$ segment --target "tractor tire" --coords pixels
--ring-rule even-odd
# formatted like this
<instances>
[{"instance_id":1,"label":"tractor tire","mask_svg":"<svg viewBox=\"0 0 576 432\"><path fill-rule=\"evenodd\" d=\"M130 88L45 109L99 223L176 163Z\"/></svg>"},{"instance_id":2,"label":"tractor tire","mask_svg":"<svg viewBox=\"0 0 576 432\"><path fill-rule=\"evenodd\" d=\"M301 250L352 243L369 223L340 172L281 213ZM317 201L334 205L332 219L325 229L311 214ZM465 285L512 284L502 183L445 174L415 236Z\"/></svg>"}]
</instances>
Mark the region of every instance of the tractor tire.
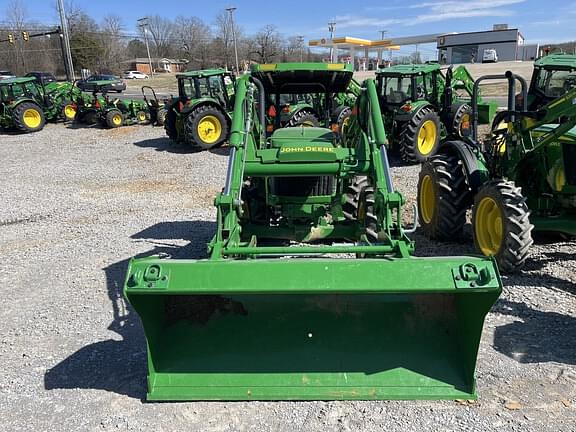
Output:
<instances>
[{"instance_id":1,"label":"tractor tire","mask_svg":"<svg viewBox=\"0 0 576 432\"><path fill-rule=\"evenodd\" d=\"M468 104L462 103L453 105L451 111L449 121L446 127L449 133L454 137L458 139L462 139L471 136L472 110Z\"/></svg>"},{"instance_id":2,"label":"tractor tire","mask_svg":"<svg viewBox=\"0 0 576 432\"><path fill-rule=\"evenodd\" d=\"M99 118L99 113L95 110L89 110L82 115L80 121L88 125L93 125L97 123Z\"/></svg>"},{"instance_id":3,"label":"tractor tire","mask_svg":"<svg viewBox=\"0 0 576 432\"><path fill-rule=\"evenodd\" d=\"M136 120L138 124L142 125L149 124L150 122L150 118L149 114L144 111L141 110L136 113Z\"/></svg>"},{"instance_id":4,"label":"tractor tire","mask_svg":"<svg viewBox=\"0 0 576 432\"><path fill-rule=\"evenodd\" d=\"M166 134L171 140L176 141L178 140L178 134L176 124L177 113L171 108L166 112L164 126Z\"/></svg>"},{"instance_id":5,"label":"tractor tire","mask_svg":"<svg viewBox=\"0 0 576 432\"><path fill-rule=\"evenodd\" d=\"M336 123L338 127L338 132L340 136L344 136L347 125L348 126L352 111L349 107L343 107L338 114L336 121Z\"/></svg>"},{"instance_id":6,"label":"tractor tire","mask_svg":"<svg viewBox=\"0 0 576 432\"><path fill-rule=\"evenodd\" d=\"M378 237L377 218L374 213L375 198L374 193L374 188L370 186L367 186L362 189L359 199L357 214L357 219L364 227L366 239L373 244L378 242ZM363 257L364 253L359 256Z\"/></svg>"},{"instance_id":7,"label":"tractor tire","mask_svg":"<svg viewBox=\"0 0 576 432\"><path fill-rule=\"evenodd\" d=\"M474 241L476 249L486 256L494 256L501 271L505 273L515 272L523 266L529 254L533 241L531 234L533 227L529 219L530 213L520 188L515 186L514 182L499 179L489 181L481 187L475 197L472 213L472 222Z\"/></svg>"},{"instance_id":8,"label":"tractor tire","mask_svg":"<svg viewBox=\"0 0 576 432\"><path fill-rule=\"evenodd\" d=\"M43 129L45 125L45 117L42 109L37 104L28 102L22 102L13 109L13 124L18 131L29 133L39 131Z\"/></svg>"},{"instance_id":9,"label":"tractor tire","mask_svg":"<svg viewBox=\"0 0 576 432\"><path fill-rule=\"evenodd\" d=\"M467 184L465 174L457 156L444 154L437 154L423 163L419 176L417 191L417 202L420 227L427 238L441 241L456 240L461 239L463 232L463 228L466 222L466 213L472 202L472 196Z\"/></svg>"},{"instance_id":10,"label":"tractor tire","mask_svg":"<svg viewBox=\"0 0 576 432\"><path fill-rule=\"evenodd\" d=\"M365 176L355 176L352 181L348 186L344 196L345 197L345 201L342 206L343 213L346 219L352 221L356 221L358 214L358 207L360 196L363 190L369 185L368 178Z\"/></svg>"},{"instance_id":11,"label":"tractor tire","mask_svg":"<svg viewBox=\"0 0 576 432\"><path fill-rule=\"evenodd\" d=\"M165 123L167 114L167 110L165 109L159 109L157 112L156 120L156 124L159 126L163 126Z\"/></svg>"},{"instance_id":12,"label":"tractor tire","mask_svg":"<svg viewBox=\"0 0 576 432\"><path fill-rule=\"evenodd\" d=\"M440 119L437 113L431 107L427 106L416 112L404 127L400 137L400 153L403 160L408 163L419 163L423 162L435 154L439 146L440 138Z\"/></svg>"},{"instance_id":13,"label":"tractor tire","mask_svg":"<svg viewBox=\"0 0 576 432\"><path fill-rule=\"evenodd\" d=\"M221 146L228 137L229 127L227 118L219 109L209 106L201 106L191 112L185 120L184 134L186 142L199 150L207 150Z\"/></svg>"},{"instance_id":14,"label":"tractor tire","mask_svg":"<svg viewBox=\"0 0 576 432\"><path fill-rule=\"evenodd\" d=\"M110 128L116 128L122 126L124 122L124 117L122 113L118 110L116 109L111 109L106 115L105 119L106 125Z\"/></svg>"},{"instance_id":15,"label":"tractor tire","mask_svg":"<svg viewBox=\"0 0 576 432\"><path fill-rule=\"evenodd\" d=\"M300 126L307 127L318 127L320 123L318 117L313 113L309 111L299 111L293 115L287 123L285 127L296 127Z\"/></svg>"},{"instance_id":16,"label":"tractor tire","mask_svg":"<svg viewBox=\"0 0 576 432\"><path fill-rule=\"evenodd\" d=\"M62 103L62 108L60 114L61 119L65 122L71 122L75 120L77 112L77 105L72 102L68 100L67 100Z\"/></svg>"}]
</instances>

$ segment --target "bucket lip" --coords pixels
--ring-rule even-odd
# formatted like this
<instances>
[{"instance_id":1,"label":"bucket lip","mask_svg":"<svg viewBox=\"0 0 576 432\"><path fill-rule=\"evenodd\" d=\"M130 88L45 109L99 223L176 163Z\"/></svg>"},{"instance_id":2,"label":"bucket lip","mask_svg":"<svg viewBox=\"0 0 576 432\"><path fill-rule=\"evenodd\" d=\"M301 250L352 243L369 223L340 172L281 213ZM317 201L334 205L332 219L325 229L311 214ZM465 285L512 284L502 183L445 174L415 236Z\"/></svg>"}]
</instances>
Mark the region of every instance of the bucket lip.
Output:
<instances>
[{"instance_id":1,"label":"bucket lip","mask_svg":"<svg viewBox=\"0 0 576 432\"><path fill-rule=\"evenodd\" d=\"M264 259L236 260L230 259L212 260L163 259L156 257L137 258L130 261L124 289L126 295L181 294L378 294L492 293L499 295L502 290L502 284L497 267L492 259L466 256L462 257L431 257L352 259L319 258L309 259ZM468 280L462 270L463 266L471 266L482 278ZM154 271L152 275L147 274L152 267Z\"/></svg>"}]
</instances>

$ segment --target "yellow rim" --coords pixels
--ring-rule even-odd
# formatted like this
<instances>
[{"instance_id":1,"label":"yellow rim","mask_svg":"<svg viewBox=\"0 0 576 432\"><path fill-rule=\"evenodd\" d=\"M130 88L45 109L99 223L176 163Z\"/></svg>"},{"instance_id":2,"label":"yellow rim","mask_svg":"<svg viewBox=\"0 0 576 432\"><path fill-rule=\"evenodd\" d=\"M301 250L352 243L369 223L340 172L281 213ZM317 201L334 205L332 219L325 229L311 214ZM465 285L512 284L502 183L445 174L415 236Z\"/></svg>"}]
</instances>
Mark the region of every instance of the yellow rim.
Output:
<instances>
[{"instance_id":1,"label":"yellow rim","mask_svg":"<svg viewBox=\"0 0 576 432\"><path fill-rule=\"evenodd\" d=\"M203 142L210 144L217 142L221 136L222 132L222 127L221 123L218 118L212 115L207 115L200 120L197 127L197 131L200 138Z\"/></svg>"},{"instance_id":2,"label":"yellow rim","mask_svg":"<svg viewBox=\"0 0 576 432\"><path fill-rule=\"evenodd\" d=\"M554 175L554 184L555 190L559 192L563 189L566 184L566 178L565 173L563 167L559 166Z\"/></svg>"},{"instance_id":3,"label":"yellow rim","mask_svg":"<svg viewBox=\"0 0 576 432\"><path fill-rule=\"evenodd\" d=\"M466 113L462 117L459 127L460 131L460 136L463 137L469 135L470 131L470 115Z\"/></svg>"},{"instance_id":4,"label":"yellow rim","mask_svg":"<svg viewBox=\"0 0 576 432\"><path fill-rule=\"evenodd\" d=\"M122 123L122 116L119 114L115 114L112 118L112 123L117 126L120 126Z\"/></svg>"},{"instance_id":5,"label":"yellow rim","mask_svg":"<svg viewBox=\"0 0 576 432\"><path fill-rule=\"evenodd\" d=\"M64 114L67 119L71 119L75 118L76 113L76 109L74 106L70 105L66 105L64 109Z\"/></svg>"},{"instance_id":6,"label":"yellow rim","mask_svg":"<svg viewBox=\"0 0 576 432\"><path fill-rule=\"evenodd\" d=\"M143 112L139 112L138 115L138 119L141 123L142 122L146 121L146 114Z\"/></svg>"},{"instance_id":7,"label":"yellow rim","mask_svg":"<svg viewBox=\"0 0 576 432\"><path fill-rule=\"evenodd\" d=\"M418 136L418 149L421 155L427 155L432 152L436 142L437 136L437 131L436 124L431 120L426 120L422 125L419 131Z\"/></svg>"},{"instance_id":8,"label":"yellow rim","mask_svg":"<svg viewBox=\"0 0 576 432\"><path fill-rule=\"evenodd\" d=\"M421 214L423 221L427 224L431 223L434 215L435 207L435 193L432 179L428 174L422 179L419 194L419 201Z\"/></svg>"},{"instance_id":9,"label":"yellow rim","mask_svg":"<svg viewBox=\"0 0 576 432\"><path fill-rule=\"evenodd\" d=\"M505 137L500 137L497 141L498 147L498 151L501 155L502 154L506 153L506 142L504 138ZM508 129L508 122L505 121L501 121L494 130L499 130Z\"/></svg>"},{"instance_id":10,"label":"yellow rim","mask_svg":"<svg viewBox=\"0 0 576 432\"><path fill-rule=\"evenodd\" d=\"M483 197L477 205L475 223L474 227L479 248L484 255L489 256L497 255L500 250L503 241L504 229L502 213L495 200L489 197Z\"/></svg>"},{"instance_id":11,"label":"yellow rim","mask_svg":"<svg viewBox=\"0 0 576 432\"><path fill-rule=\"evenodd\" d=\"M305 121L301 123L300 122L300 126L305 127L313 127L315 126L313 122L311 121Z\"/></svg>"},{"instance_id":12,"label":"yellow rim","mask_svg":"<svg viewBox=\"0 0 576 432\"><path fill-rule=\"evenodd\" d=\"M29 128L36 128L40 126L42 120L41 118L41 114L35 109L31 108L24 110L23 117L23 121L25 125Z\"/></svg>"}]
</instances>

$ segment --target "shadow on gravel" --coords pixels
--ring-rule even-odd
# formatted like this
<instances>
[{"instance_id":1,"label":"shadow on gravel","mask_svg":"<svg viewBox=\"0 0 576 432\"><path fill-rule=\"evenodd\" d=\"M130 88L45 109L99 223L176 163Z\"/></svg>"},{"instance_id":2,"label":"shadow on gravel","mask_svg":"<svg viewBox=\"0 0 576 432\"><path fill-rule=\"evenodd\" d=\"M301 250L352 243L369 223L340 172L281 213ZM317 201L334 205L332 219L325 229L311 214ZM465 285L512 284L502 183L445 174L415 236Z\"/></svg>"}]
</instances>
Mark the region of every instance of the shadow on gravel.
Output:
<instances>
[{"instance_id":1,"label":"shadow on gravel","mask_svg":"<svg viewBox=\"0 0 576 432\"><path fill-rule=\"evenodd\" d=\"M160 138L155 138L134 142L134 145L144 148L153 148L157 151L184 154L189 154L198 153L202 152L188 145L174 142L165 136ZM215 149L209 150L209 152L218 155L227 156L229 153L229 147L221 147Z\"/></svg>"},{"instance_id":2,"label":"shadow on gravel","mask_svg":"<svg viewBox=\"0 0 576 432\"><path fill-rule=\"evenodd\" d=\"M46 390L61 389L100 389L144 400L146 395L146 383L147 369L146 344L141 322L136 313L123 297L122 290L129 260L125 259L105 268L107 291L113 309L113 320L107 328L117 333L122 339L110 339L87 345L63 360L45 373L44 384ZM150 251L136 256L141 257L162 254L167 254L175 258L202 258L206 256L206 244L215 232L215 222L203 221L179 221L156 224L130 237L134 239L151 243L155 246ZM187 240L191 242L183 247L170 244L168 240Z\"/></svg>"},{"instance_id":3,"label":"shadow on gravel","mask_svg":"<svg viewBox=\"0 0 576 432\"><path fill-rule=\"evenodd\" d=\"M494 348L505 355L521 363L556 362L567 364L576 364L576 319L571 316L553 312L542 312L529 307L525 304L506 300L499 300L493 308L492 312L516 317L521 320L496 328L494 338Z\"/></svg>"}]
</instances>

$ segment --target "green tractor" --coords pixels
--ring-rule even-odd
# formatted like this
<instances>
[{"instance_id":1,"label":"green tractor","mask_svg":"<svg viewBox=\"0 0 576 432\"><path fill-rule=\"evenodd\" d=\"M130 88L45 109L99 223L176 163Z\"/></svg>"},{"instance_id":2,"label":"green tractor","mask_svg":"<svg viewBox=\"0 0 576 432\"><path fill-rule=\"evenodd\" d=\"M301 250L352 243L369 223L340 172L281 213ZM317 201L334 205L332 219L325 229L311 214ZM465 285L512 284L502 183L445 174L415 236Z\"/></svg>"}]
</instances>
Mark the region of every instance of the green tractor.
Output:
<instances>
[{"instance_id":1,"label":"green tractor","mask_svg":"<svg viewBox=\"0 0 576 432\"><path fill-rule=\"evenodd\" d=\"M63 91L56 91L52 88L46 89L32 77L5 79L0 82L0 127L7 129L14 129L21 132L35 132L43 129L47 121L69 120L69 108L71 102L66 98L67 92Z\"/></svg>"},{"instance_id":2,"label":"green tractor","mask_svg":"<svg viewBox=\"0 0 576 432\"><path fill-rule=\"evenodd\" d=\"M472 138L464 140L447 140L440 147L436 155L423 164L418 182L418 203L421 227L427 237L443 241L450 241L462 236L467 210L472 208L472 231L476 249L484 255L494 257L503 272L512 272L521 268L527 259L532 243L532 231L555 232L570 236L576 235L576 128L576 89L570 90L565 94L532 111L523 106L521 110L515 110L515 92L516 80L522 83L522 100L528 102L527 86L523 79L508 72L502 76L481 77L475 84L475 88L486 79L508 79L508 109L502 116L503 128L494 129L490 137L482 145L477 142L476 121L474 121Z\"/></svg>"},{"instance_id":3,"label":"green tractor","mask_svg":"<svg viewBox=\"0 0 576 432\"><path fill-rule=\"evenodd\" d=\"M139 124L148 124L150 121L150 115L147 101L128 99L121 99L117 98L111 99L108 95L108 90L112 82L107 80L90 82L94 86L91 97L82 96L78 101L78 107L77 120L82 123L91 124L99 123L110 128L115 128L128 125Z\"/></svg>"},{"instance_id":4,"label":"green tractor","mask_svg":"<svg viewBox=\"0 0 576 432\"><path fill-rule=\"evenodd\" d=\"M198 260L150 256L130 260L123 292L142 320L148 348L148 400L318 400L351 399L471 399L477 397L474 373L484 318L501 292L501 281L494 260L481 257L413 258L414 245L402 217L404 198L394 187L387 156L387 141L374 80L365 81L344 134L337 134L327 127L277 128L267 136L266 101L280 101L281 94L330 94L344 92L352 79L352 66L317 63L254 65L250 73L237 78L228 170L221 193L216 196L216 233L208 247L210 257ZM343 208L352 201L356 210L350 214Z\"/></svg>"},{"instance_id":5,"label":"green tractor","mask_svg":"<svg viewBox=\"0 0 576 432\"><path fill-rule=\"evenodd\" d=\"M231 114L234 104L234 84L235 78L233 74L223 69L209 69L182 73L177 75L179 94L177 98L173 98L168 107L164 125L168 137L177 142L183 142L199 150L205 150L222 145L228 139L231 123Z\"/></svg>"},{"instance_id":6,"label":"green tractor","mask_svg":"<svg viewBox=\"0 0 576 432\"><path fill-rule=\"evenodd\" d=\"M402 159L408 163L418 163L424 161L436 152L442 138L447 137L462 138L470 133L471 93L474 81L468 71L462 66L455 69L449 68L443 75L440 64L398 65L378 70L376 74L378 83L381 107L386 127L390 133L392 147L400 152ZM480 118L483 123L489 123L494 115L497 107L495 103L485 102L477 95L480 112Z\"/></svg>"},{"instance_id":7,"label":"green tractor","mask_svg":"<svg viewBox=\"0 0 576 432\"><path fill-rule=\"evenodd\" d=\"M535 61L534 68L528 91L527 100L527 106L528 110L534 111L560 97L576 87L576 55L560 54L551 54ZM521 108L523 102L521 94L516 97L516 105Z\"/></svg>"}]
</instances>

